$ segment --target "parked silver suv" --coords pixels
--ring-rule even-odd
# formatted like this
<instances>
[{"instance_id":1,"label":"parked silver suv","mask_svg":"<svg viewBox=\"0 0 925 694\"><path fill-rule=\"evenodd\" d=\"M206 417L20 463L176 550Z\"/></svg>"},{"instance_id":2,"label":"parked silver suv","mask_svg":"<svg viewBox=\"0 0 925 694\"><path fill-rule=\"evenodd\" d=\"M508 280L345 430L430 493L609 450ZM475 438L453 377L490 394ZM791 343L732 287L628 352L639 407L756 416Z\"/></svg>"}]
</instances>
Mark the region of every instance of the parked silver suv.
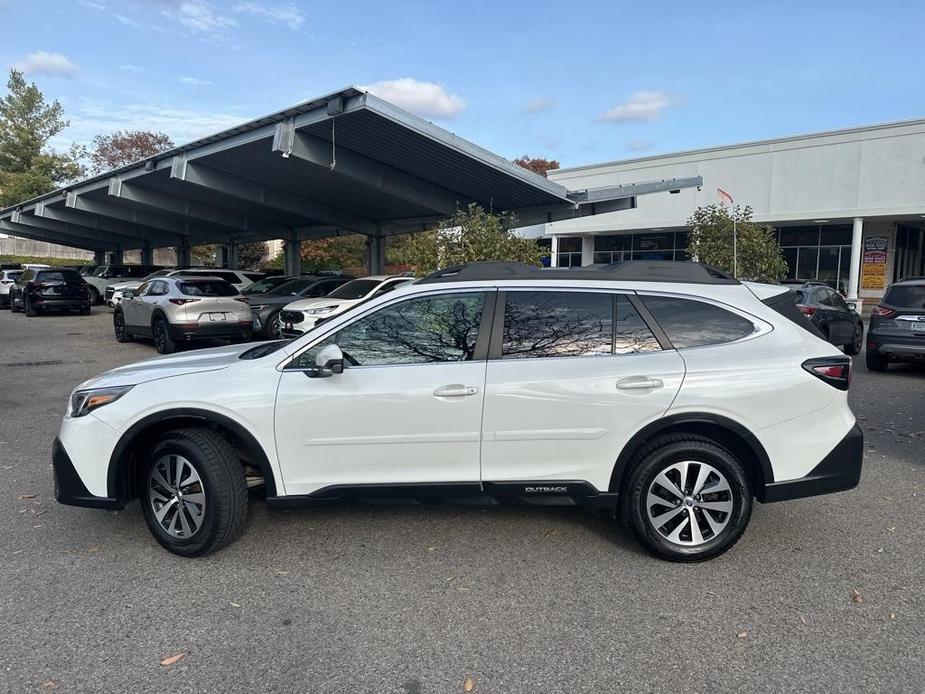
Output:
<instances>
[{"instance_id":1,"label":"parked silver suv","mask_svg":"<svg viewBox=\"0 0 925 694\"><path fill-rule=\"evenodd\" d=\"M175 351L177 343L205 339L248 340L251 332L252 318L248 303L231 284L218 277L198 276L159 277L144 283L136 290L127 290L114 313L114 333L118 342L127 342L136 337L153 338L157 351L163 355Z\"/></svg>"}]
</instances>

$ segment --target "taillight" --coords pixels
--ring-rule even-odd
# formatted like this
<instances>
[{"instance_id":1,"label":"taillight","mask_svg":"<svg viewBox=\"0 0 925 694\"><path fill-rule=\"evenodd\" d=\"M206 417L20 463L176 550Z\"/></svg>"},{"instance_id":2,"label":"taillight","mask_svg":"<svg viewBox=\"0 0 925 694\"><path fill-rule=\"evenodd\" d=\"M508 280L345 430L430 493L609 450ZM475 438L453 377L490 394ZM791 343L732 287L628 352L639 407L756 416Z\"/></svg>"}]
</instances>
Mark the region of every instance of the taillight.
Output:
<instances>
[{"instance_id":1,"label":"taillight","mask_svg":"<svg viewBox=\"0 0 925 694\"><path fill-rule=\"evenodd\" d=\"M797 305L801 313L808 317L812 317L817 309L801 305Z\"/></svg>"},{"instance_id":2,"label":"taillight","mask_svg":"<svg viewBox=\"0 0 925 694\"><path fill-rule=\"evenodd\" d=\"M872 310L872 315L882 317L890 317L896 314L895 310L885 307L881 305L876 305Z\"/></svg>"},{"instance_id":3,"label":"taillight","mask_svg":"<svg viewBox=\"0 0 925 694\"><path fill-rule=\"evenodd\" d=\"M247 304L249 304L249 299L245 297L234 297L234 300Z\"/></svg>"},{"instance_id":4,"label":"taillight","mask_svg":"<svg viewBox=\"0 0 925 694\"><path fill-rule=\"evenodd\" d=\"M184 299L172 298L168 301L175 305L182 306L191 303L199 301L199 299Z\"/></svg>"},{"instance_id":5,"label":"taillight","mask_svg":"<svg viewBox=\"0 0 925 694\"><path fill-rule=\"evenodd\" d=\"M811 358L803 362L802 366L806 371L834 387L845 391L849 389L851 378L851 367L852 363L849 357L836 357Z\"/></svg>"}]
</instances>

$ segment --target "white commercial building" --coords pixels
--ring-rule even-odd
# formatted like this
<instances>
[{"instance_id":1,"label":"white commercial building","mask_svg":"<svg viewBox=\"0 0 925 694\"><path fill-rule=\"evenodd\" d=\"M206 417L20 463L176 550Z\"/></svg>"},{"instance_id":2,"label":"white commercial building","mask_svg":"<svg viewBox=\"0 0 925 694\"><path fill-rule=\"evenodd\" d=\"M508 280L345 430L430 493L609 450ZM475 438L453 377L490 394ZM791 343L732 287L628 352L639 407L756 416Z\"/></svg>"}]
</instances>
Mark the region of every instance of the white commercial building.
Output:
<instances>
[{"instance_id":1,"label":"white commercial building","mask_svg":"<svg viewBox=\"0 0 925 694\"><path fill-rule=\"evenodd\" d=\"M639 196L636 209L547 224L546 235L552 239L552 264L559 267L634 259L687 260L687 220L698 206L719 202L718 187L730 193L737 205L748 205L754 210L753 220L772 225L789 266L789 278L823 280L852 299L879 300L886 285L902 277L925 274L925 119L754 142L550 171L548 177L572 190L679 177L703 176L703 187L670 194Z\"/></svg>"}]
</instances>

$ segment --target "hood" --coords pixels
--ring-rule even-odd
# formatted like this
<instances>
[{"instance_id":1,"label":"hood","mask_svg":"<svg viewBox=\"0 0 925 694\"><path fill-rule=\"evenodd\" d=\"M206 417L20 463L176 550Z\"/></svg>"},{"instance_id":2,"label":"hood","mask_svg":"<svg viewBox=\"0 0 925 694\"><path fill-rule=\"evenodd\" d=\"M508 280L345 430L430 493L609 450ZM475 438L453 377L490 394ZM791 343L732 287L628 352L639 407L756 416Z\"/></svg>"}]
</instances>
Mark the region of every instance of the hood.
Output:
<instances>
[{"instance_id":1,"label":"hood","mask_svg":"<svg viewBox=\"0 0 925 694\"><path fill-rule=\"evenodd\" d=\"M115 283L111 285L114 290L123 290L129 288L136 288L141 285L141 281L122 281Z\"/></svg>"},{"instance_id":2,"label":"hood","mask_svg":"<svg viewBox=\"0 0 925 694\"><path fill-rule=\"evenodd\" d=\"M352 305L360 300L348 299L341 299L329 297L319 297L321 298L300 299L286 305L286 310L296 310L303 311L308 309L326 306L331 306L342 307Z\"/></svg>"},{"instance_id":3,"label":"hood","mask_svg":"<svg viewBox=\"0 0 925 694\"><path fill-rule=\"evenodd\" d=\"M280 294L264 293L266 294L249 295L247 297L251 306L264 305L287 305L297 301L304 301L297 296L299 295L287 294L284 295Z\"/></svg>"},{"instance_id":4,"label":"hood","mask_svg":"<svg viewBox=\"0 0 925 694\"><path fill-rule=\"evenodd\" d=\"M226 368L238 361L238 356L243 352L254 347L254 342L220 347L176 353L125 365L105 372L80 384L77 389L104 387L123 385L134 385L155 380L196 372L214 371Z\"/></svg>"}]
</instances>

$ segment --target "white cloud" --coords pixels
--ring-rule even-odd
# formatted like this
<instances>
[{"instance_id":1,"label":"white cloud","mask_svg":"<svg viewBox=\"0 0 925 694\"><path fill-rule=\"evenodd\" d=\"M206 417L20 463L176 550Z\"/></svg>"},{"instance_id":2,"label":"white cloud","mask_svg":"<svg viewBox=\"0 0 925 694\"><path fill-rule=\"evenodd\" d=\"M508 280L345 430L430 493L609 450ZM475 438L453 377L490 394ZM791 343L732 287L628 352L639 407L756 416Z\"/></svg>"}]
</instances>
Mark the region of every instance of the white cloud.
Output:
<instances>
[{"instance_id":1,"label":"white cloud","mask_svg":"<svg viewBox=\"0 0 925 694\"><path fill-rule=\"evenodd\" d=\"M526 114L536 114L552 110L556 105L556 100L548 97L537 97L527 102L522 108L522 112Z\"/></svg>"},{"instance_id":2,"label":"white cloud","mask_svg":"<svg viewBox=\"0 0 925 694\"><path fill-rule=\"evenodd\" d=\"M655 143L651 140L643 138L638 138L633 140L632 140L626 144L626 150L634 153L638 153L650 150L655 146Z\"/></svg>"},{"instance_id":3,"label":"white cloud","mask_svg":"<svg viewBox=\"0 0 925 694\"><path fill-rule=\"evenodd\" d=\"M116 13L114 16L116 20L125 25L133 28L140 29L142 28L138 22L131 18L122 14Z\"/></svg>"},{"instance_id":4,"label":"white cloud","mask_svg":"<svg viewBox=\"0 0 925 694\"><path fill-rule=\"evenodd\" d=\"M402 78L394 80L377 82L360 88L396 105L423 117L443 119L453 119L465 109L467 102L460 96L447 92L443 86L434 83L418 81L412 78Z\"/></svg>"},{"instance_id":5,"label":"white cloud","mask_svg":"<svg viewBox=\"0 0 925 694\"><path fill-rule=\"evenodd\" d=\"M29 54L14 67L24 73L34 75L39 74L71 76L78 70L72 61L60 53L37 51Z\"/></svg>"},{"instance_id":6,"label":"white cloud","mask_svg":"<svg viewBox=\"0 0 925 694\"><path fill-rule=\"evenodd\" d=\"M625 102L610 109L600 116L601 120L613 122L629 122L652 121L658 118L664 109L678 103L675 99L665 92L657 90L647 90L633 93Z\"/></svg>"},{"instance_id":7,"label":"white cloud","mask_svg":"<svg viewBox=\"0 0 925 694\"><path fill-rule=\"evenodd\" d=\"M213 82L209 80L197 78L191 76L181 75L177 78L181 83L193 86L209 86L213 84Z\"/></svg>"},{"instance_id":8,"label":"white cloud","mask_svg":"<svg viewBox=\"0 0 925 694\"><path fill-rule=\"evenodd\" d=\"M237 13L249 15L268 22L285 26L294 30L300 29L305 21L305 16L300 8L294 2L288 2L276 4L270 4L250 1L246 2L239 2L232 10Z\"/></svg>"},{"instance_id":9,"label":"white cloud","mask_svg":"<svg viewBox=\"0 0 925 694\"><path fill-rule=\"evenodd\" d=\"M78 0L79 4L85 7L96 10L105 10L108 8L105 4L91 0Z\"/></svg>"},{"instance_id":10,"label":"white cloud","mask_svg":"<svg viewBox=\"0 0 925 694\"><path fill-rule=\"evenodd\" d=\"M116 66L119 70L127 73L138 74L156 74L153 70L140 66L131 64L124 64Z\"/></svg>"},{"instance_id":11,"label":"white cloud","mask_svg":"<svg viewBox=\"0 0 925 694\"><path fill-rule=\"evenodd\" d=\"M163 14L194 33L206 35L220 34L237 26L237 21L232 17L218 13L205 0L181 0L177 2L172 2L162 10Z\"/></svg>"}]
</instances>

